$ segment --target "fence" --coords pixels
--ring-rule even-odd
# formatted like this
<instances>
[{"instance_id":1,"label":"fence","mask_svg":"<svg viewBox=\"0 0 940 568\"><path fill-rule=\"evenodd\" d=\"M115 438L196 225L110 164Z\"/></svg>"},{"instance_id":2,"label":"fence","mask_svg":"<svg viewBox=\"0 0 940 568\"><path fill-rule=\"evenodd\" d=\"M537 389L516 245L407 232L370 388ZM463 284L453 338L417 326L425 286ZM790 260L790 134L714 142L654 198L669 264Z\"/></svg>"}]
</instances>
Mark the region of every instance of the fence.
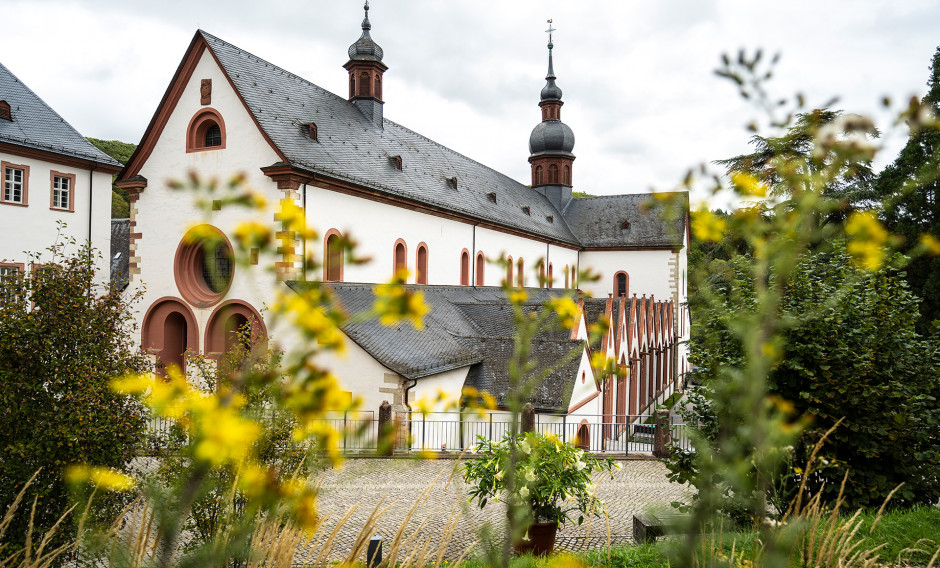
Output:
<instances>
[{"instance_id":1,"label":"fence","mask_svg":"<svg viewBox=\"0 0 940 568\"><path fill-rule=\"evenodd\" d=\"M391 446L398 451L445 451L462 452L475 446L481 436L486 440L499 441L512 430L511 414L504 412L435 412L427 413L401 411L392 413ZM653 453L658 426L649 415L572 415L536 414L535 431L543 433L550 433L587 451L594 453L627 455ZM336 412L321 421L339 434L339 444L342 451L349 453L377 450L380 424L372 411ZM668 438L664 441L685 450L691 449L686 425L670 419ZM165 433L171 422L159 419L151 422L151 430Z\"/></svg>"}]
</instances>

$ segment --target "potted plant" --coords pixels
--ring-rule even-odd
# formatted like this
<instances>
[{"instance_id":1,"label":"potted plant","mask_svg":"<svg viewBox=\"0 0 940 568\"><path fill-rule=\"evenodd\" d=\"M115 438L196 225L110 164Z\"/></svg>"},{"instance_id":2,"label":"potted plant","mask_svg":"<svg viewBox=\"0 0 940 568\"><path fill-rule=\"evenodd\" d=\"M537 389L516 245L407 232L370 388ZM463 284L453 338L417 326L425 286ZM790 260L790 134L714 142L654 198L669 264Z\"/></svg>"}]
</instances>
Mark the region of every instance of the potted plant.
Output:
<instances>
[{"instance_id":1,"label":"potted plant","mask_svg":"<svg viewBox=\"0 0 940 568\"><path fill-rule=\"evenodd\" d=\"M468 493L482 508L491 502L504 501L509 508L508 513L512 520L514 510L520 508L525 511L524 520L525 533L514 545L517 553L531 551L537 555L545 555L552 551L558 526L570 521L580 525L588 515L604 512L604 503L594 495L595 487L590 476L597 471L610 472L619 466L610 458L599 460L550 434L528 433L517 435L515 440L508 433L497 443L480 436L476 450L480 458L468 460L464 465L463 478L474 487Z\"/></svg>"}]
</instances>

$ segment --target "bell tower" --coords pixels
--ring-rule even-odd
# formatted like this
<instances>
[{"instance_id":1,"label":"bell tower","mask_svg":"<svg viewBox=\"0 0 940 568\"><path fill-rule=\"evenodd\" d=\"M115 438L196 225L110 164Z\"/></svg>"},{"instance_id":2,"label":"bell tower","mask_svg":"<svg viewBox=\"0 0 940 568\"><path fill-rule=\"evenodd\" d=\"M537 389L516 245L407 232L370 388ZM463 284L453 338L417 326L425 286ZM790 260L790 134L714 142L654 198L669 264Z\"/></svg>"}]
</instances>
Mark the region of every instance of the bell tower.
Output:
<instances>
[{"instance_id":1,"label":"bell tower","mask_svg":"<svg viewBox=\"0 0 940 568\"><path fill-rule=\"evenodd\" d=\"M544 195L561 211L565 208L572 198L572 168L575 157L572 153L575 141L573 131L560 120L560 113L563 103L561 90L555 83L556 79L553 68L552 44L552 32L557 30L551 26L553 20L548 20L549 25L548 60L548 70L546 78L546 84L541 91L540 103L542 120L532 131L529 142L530 156L528 160L531 166L532 188Z\"/></svg>"},{"instance_id":2,"label":"bell tower","mask_svg":"<svg viewBox=\"0 0 940 568\"><path fill-rule=\"evenodd\" d=\"M348 48L349 61L343 66L349 72L349 99L376 127L383 128L383 107L382 92L383 74L388 68L382 62L383 50L370 36L371 25L368 15L369 7L368 0L366 0L364 7L365 15L361 25L362 31L361 37Z\"/></svg>"}]
</instances>

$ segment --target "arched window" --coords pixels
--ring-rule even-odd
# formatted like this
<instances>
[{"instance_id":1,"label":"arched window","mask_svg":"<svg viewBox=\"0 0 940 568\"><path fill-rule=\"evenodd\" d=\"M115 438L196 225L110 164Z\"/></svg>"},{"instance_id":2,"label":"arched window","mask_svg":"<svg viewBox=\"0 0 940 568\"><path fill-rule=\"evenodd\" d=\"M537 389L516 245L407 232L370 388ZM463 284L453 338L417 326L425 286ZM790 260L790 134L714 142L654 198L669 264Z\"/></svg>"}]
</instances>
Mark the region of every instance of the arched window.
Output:
<instances>
[{"instance_id":1,"label":"arched window","mask_svg":"<svg viewBox=\"0 0 940 568\"><path fill-rule=\"evenodd\" d=\"M555 164L550 164L548 171L548 184L554 185L559 183L558 178L558 166Z\"/></svg>"},{"instance_id":2,"label":"arched window","mask_svg":"<svg viewBox=\"0 0 940 568\"><path fill-rule=\"evenodd\" d=\"M590 451L590 425L584 420L579 426L577 432L577 440L576 447L584 451Z\"/></svg>"},{"instance_id":3,"label":"arched window","mask_svg":"<svg viewBox=\"0 0 940 568\"><path fill-rule=\"evenodd\" d=\"M209 317L205 333L205 351L207 355L214 356L240 348L247 354L257 345L265 346L266 338L266 329L259 313L254 307L240 300L230 300L217 307ZM247 336L245 336L246 326L251 321Z\"/></svg>"},{"instance_id":4,"label":"arched window","mask_svg":"<svg viewBox=\"0 0 940 568\"><path fill-rule=\"evenodd\" d=\"M550 290L553 286L553 267L552 263L549 263L548 266L547 276L547 280L546 285Z\"/></svg>"},{"instance_id":5,"label":"arched window","mask_svg":"<svg viewBox=\"0 0 940 568\"><path fill-rule=\"evenodd\" d=\"M563 180L563 184L566 185L570 186L571 184L571 171L570 166L566 165L564 167L563 173L564 177Z\"/></svg>"},{"instance_id":6,"label":"arched window","mask_svg":"<svg viewBox=\"0 0 940 568\"><path fill-rule=\"evenodd\" d=\"M539 281L540 279L539 285L542 289L546 286L545 279L545 267L544 263L540 263L539 266Z\"/></svg>"},{"instance_id":7,"label":"arched window","mask_svg":"<svg viewBox=\"0 0 940 568\"><path fill-rule=\"evenodd\" d=\"M220 114L212 108L203 108L193 116L188 126L186 140L186 152L190 152L225 149L226 144L226 132L224 122Z\"/></svg>"},{"instance_id":8,"label":"arched window","mask_svg":"<svg viewBox=\"0 0 940 568\"><path fill-rule=\"evenodd\" d=\"M360 74L359 81L359 96L371 96L371 83L369 79L369 74L364 71Z\"/></svg>"},{"instance_id":9,"label":"arched window","mask_svg":"<svg viewBox=\"0 0 940 568\"><path fill-rule=\"evenodd\" d=\"M535 167L535 185L541 185L543 182L543 169L541 165Z\"/></svg>"},{"instance_id":10,"label":"arched window","mask_svg":"<svg viewBox=\"0 0 940 568\"><path fill-rule=\"evenodd\" d=\"M516 275L518 287L524 287L525 282L524 259L520 257L517 262L517 275Z\"/></svg>"},{"instance_id":11,"label":"arched window","mask_svg":"<svg viewBox=\"0 0 940 568\"><path fill-rule=\"evenodd\" d=\"M350 74L349 83L349 96L350 98L354 97L356 93L355 86L355 76L352 74Z\"/></svg>"},{"instance_id":12,"label":"arched window","mask_svg":"<svg viewBox=\"0 0 940 568\"><path fill-rule=\"evenodd\" d=\"M344 252L343 240L341 235L336 229L332 229L326 233L324 244L324 281L331 282L343 282Z\"/></svg>"},{"instance_id":13,"label":"arched window","mask_svg":"<svg viewBox=\"0 0 940 568\"><path fill-rule=\"evenodd\" d=\"M569 266L565 264L564 271L565 285L564 285L566 289L569 288Z\"/></svg>"},{"instance_id":14,"label":"arched window","mask_svg":"<svg viewBox=\"0 0 940 568\"><path fill-rule=\"evenodd\" d=\"M507 266L506 279L505 281L506 285L511 286L513 285L513 270L514 268L513 259L510 255L507 258Z\"/></svg>"},{"instance_id":15,"label":"arched window","mask_svg":"<svg viewBox=\"0 0 940 568\"><path fill-rule=\"evenodd\" d=\"M625 297L629 295L629 278L627 273L623 271L615 273L614 284L614 293L616 297Z\"/></svg>"},{"instance_id":16,"label":"arched window","mask_svg":"<svg viewBox=\"0 0 940 568\"><path fill-rule=\"evenodd\" d=\"M397 275L401 271L407 271L407 252L405 242L399 238L395 245L393 256L393 275Z\"/></svg>"},{"instance_id":17,"label":"arched window","mask_svg":"<svg viewBox=\"0 0 940 568\"><path fill-rule=\"evenodd\" d=\"M469 270L470 272L470 265L469 252L465 249L461 252L460 267L460 285L469 285L470 281Z\"/></svg>"},{"instance_id":18,"label":"arched window","mask_svg":"<svg viewBox=\"0 0 940 568\"><path fill-rule=\"evenodd\" d=\"M374 96L380 100L382 96L381 77L379 74L376 74L374 80Z\"/></svg>"},{"instance_id":19,"label":"arched window","mask_svg":"<svg viewBox=\"0 0 940 568\"><path fill-rule=\"evenodd\" d=\"M416 256L416 284L428 284L428 252L427 245L423 242L418 245Z\"/></svg>"},{"instance_id":20,"label":"arched window","mask_svg":"<svg viewBox=\"0 0 940 568\"><path fill-rule=\"evenodd\" d=\"M571 284L572 288L577 288L578 285L577 280L577 268L573 265L570 270L571 274Z\"/></svg>"},{"instance_id":21,"label":"arched window","mask_svg":"<svg viewBox=\"0 0 940 568\"><path fill-rule=\"evenodd\" d=\"M485 258L482 251L478 251L476 257L475 278L475 282L476 286L483 286L485 281L484 278Z\"/></svg>"}]
</instances>

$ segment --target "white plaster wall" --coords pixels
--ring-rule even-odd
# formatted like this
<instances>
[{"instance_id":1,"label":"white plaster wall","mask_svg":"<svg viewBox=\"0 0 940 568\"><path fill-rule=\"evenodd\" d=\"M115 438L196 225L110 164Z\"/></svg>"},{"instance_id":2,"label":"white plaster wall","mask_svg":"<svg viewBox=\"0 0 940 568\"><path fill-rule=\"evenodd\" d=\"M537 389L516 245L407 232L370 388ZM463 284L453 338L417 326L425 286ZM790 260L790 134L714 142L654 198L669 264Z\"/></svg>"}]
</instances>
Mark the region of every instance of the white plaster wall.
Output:
<instances>
[{"instance_id":1,"label":"white plaster wall","mask_svg":"<svg viewBox=\"0 0 940 568\"><path fill-rule=\"evenodd\" d=\"M0 222L7 238L0 240L0 259L28 265L30 261L27 252L43 252L43 259L51 259L46 249L56 243L63 243L73 237L77 246L65 248L66 253L74 252L89 239L89 181L91 177L91 197L92 219L91 244L101 256L95 261L96 281L105 286L109 279L109 265L111 230L110 220L111 204L111 174L21 156L9 153L0 153L0 160L29 167L27 206L0 204ZM51 209L52 171L76 175L75 186L72 191L74 202L74 212ZM65 231L59 235L57 222L61 220L67 224Z\"/></svg>"},{"instance_id":2,"label":"white plaster wall","mask_svg":"<svg viewBox=\"0 0 940 568\"><path fill-rule=\"evenodd\" d=\"M202 180L218 179L222 186L237 173L246 175L246 186L263 193L268 200L268 209L260 214L263 222L272 223L274 210L281 194L274 183L261 172L260 168L277 162L279 158L264 138L211 55L204 52L140 174L149 180L137 203L136 232L143 234L137 243L137 254L140 258L140 274L133 277L133 286L145 289L139 312L140 320L155 300L165 296L181 297L174 278L173 266L175 254L183 236L194 224L206 222L219 228L230 238L239 222L259 213L237 207L215 212L210 216L194 207L195 193L185 190L172 190L168 185L169 180L185 180L190 171L197 171ZM222 115L226 132L225 149L186 153L186 134L190 119L205 106L200 105L200 79L212 79L212 107ZM276 282L270 269L274 259L262 257L256 267L236 266L232 284L225 299L242 299L261 311L264 305L272 301L275 290L287 288ZM199 345L202 350L207 320L213 308L193 308L199 329Z\"/></svg>"},{"instance_id":3,"label":"white plaster wall","mask_svg":"<svg viewBox=\"0 0 940 568\"><path fill-rule=\"evenodd\" d=\"M466 249L470 255L470 283L475 283L475 252L482 252L487 259L496 260L501 254L512 255L515 264L521 256L525 260L526 286L538 286L536 262L548 254L559 288L564 282L562 269L565 264L574 265L577 259L576 251L526 238L474 226L468 223L443 218L324 189L311 184L307 186L307 222L323 235L332 228L357 241L357 254L372 260L364 265L345 265L344 282L385 282L392 277L395 245L399 238L405 242L407 253L407 265L411 274L409 282L415 282L416 257L419 244L423 242L428 246L428 285L460 285L461 252ZM505 276L505 270L489 262L484 270L484 286L499 286ZM322 259L324 245L320 242L315 244L317 258ZM322 278L322 273L306 275L311 279Z\"/></svg>"},{"instance_id":4,"label":"white plaster wall","mask_svg":"<svg viewBox=\"0 0 940 568\"><path fill-rule=\"evenodd\" d=\"M659 300L669 300L672 295L669 285L669 263L675 254L668 250L654 250L652 251L586 251L581 253L580 259L582 271L589 267L600 276L599 281L582 283L582 288L590 292L596 297L605 297L614 291L614 275L620 271L626 271L629 276L629 295L636 293L638 297L644 294L648 297L653 294Z\"/></svg>"}]
</instances>

